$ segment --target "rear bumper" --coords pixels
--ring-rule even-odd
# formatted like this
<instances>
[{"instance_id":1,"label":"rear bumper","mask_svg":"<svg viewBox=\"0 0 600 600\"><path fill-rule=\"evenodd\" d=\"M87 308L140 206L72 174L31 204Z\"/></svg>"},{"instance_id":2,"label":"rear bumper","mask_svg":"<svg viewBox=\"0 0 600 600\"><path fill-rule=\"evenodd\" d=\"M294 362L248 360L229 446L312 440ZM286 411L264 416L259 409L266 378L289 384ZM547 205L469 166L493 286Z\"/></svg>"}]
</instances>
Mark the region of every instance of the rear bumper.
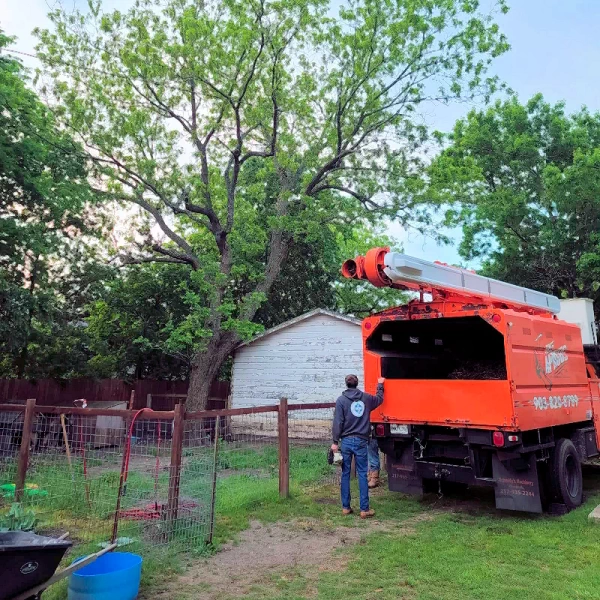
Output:
<instances>
[{"instance_id":1,"label":"rear bumper","mask_svg":"<svg viewBox=\"0 0 600 600\"><path fill-rule=\"evenodd\" d=\"M536 457L535 453L523 451L521 444L500 448L494 447L492 439L493 431L479 430L446 431L442 428L430 428L411 431L410 435L400 436L383 436L378 438L380 449L387 455L389 490L419 496L424 493L424 484L432 481L473 485L481 485L494 487L498 509L541 513L542 507Z\"/></svg>"},{"instance_id":2,"label":"rear bumper","mask_svg":"<svg viewBox=\"0 0 600 600\"><path fill-rule=\"evenodd\" d=\"M463 427L459 425L449 426L436 426L424 424L412 424L407 426L408 433L391 433L391 423L373 423L375 436L379 440L382 451L387 452L382 445L413 443L418 440L425 443L430 440L441 443L456 443L464 445L484 446L494 448L493 436L495 432L501 431L504 435L504 449L517 450L522 444L522 432L515 428L507 428L479 429ZM508 438L517 435L517 441Z\"/></svg>"}]
</instances>

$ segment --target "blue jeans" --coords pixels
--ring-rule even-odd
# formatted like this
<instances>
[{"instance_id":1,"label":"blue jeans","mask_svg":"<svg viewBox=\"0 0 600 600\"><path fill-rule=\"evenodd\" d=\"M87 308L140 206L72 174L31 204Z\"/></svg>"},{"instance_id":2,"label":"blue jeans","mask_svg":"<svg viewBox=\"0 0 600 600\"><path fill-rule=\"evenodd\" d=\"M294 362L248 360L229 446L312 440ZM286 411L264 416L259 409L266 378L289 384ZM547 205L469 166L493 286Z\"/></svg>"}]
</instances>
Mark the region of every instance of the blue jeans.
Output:
<instances>
[{"instance_id":1,"label":"blue jeans","mask_svg":"<svg viewBox=\"0 0 600 600\"><path fill-rule=\"evenodd\" d=\"M340 447L343 458L341 484L341 495L342 507L349 510L351 501L350 486L350 478L352 458L354 455L357 476L359 485L360 505L360 510L365 511L369 510L369 500L367 475L368 463L368 440L360 437L352 436L341 439Z\"/></svg>"},{"instance_id":2,"label":"blue jeans","mask_svg":"<svg viewBox=\"0 0 600 600\"><path fill-rule=\"evenodd\" d=\"M378 444L376 438L372 437L369 442L368 449L368 471L380 471L380 460L379 449Z\"/></svg>"}]
</instances>

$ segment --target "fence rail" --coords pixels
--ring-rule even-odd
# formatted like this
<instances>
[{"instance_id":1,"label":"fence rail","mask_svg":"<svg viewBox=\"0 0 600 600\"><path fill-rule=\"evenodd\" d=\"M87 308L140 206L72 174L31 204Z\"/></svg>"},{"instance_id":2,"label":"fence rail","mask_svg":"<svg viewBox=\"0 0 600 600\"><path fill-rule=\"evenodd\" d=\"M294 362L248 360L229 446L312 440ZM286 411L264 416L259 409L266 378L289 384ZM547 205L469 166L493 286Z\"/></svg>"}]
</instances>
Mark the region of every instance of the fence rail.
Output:
<instances>
[{"instance_id":1,"label":"fence rail","mask_svg":"<svg viewBox=\"0 0 600 600\"><path fill-rule=\"evenodd\" d=\"M101 539L113 541L122 536L155 545L174 542L194 545L212 541L216 513L233 509L233 502L255 503L258 495L276 494L284 498L290 495L290 482L309 482L316 471L326 478L324 443L329 440L333 403L289 404L283 397L279 403L267 406L188 412L183 404L177 404L174 411L103 409L72 407L38 406L35 400L28 400L26 405L0 404L0 507L18 501L44 518L50 529L67 528L83 543L92 543Z\"/></svg>"},{"instance_id":2,"label":"fence rail","mask_svg":"<svg viewBox=\"0 0 600 600\"><path fill-rule=\"evenodd\" d=\"M173 410L176 399L185 399L189 385L189 381L174 381L143 379L132 381L108 379L79 378L66 380L44 379L34 381L19 379L0 379L0 402L23 401L27 398L36 398L38 405L53 406L67 403L71 404L76 399L85 398L90 402L111 400L116 402L129 403L133 399L133 408L137 409L149 406L162 410ZM208 408L221 408L229 396L230 386L228 382L216 381L210 387Z\"/></svg>"}]
</instances>

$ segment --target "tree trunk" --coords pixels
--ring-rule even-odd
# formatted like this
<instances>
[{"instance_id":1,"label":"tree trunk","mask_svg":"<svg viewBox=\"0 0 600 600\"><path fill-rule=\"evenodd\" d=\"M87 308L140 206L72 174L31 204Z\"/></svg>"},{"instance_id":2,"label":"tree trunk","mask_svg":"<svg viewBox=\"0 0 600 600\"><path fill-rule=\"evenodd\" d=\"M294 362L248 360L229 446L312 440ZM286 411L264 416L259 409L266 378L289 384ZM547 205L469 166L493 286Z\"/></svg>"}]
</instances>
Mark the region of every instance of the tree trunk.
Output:
<instances>
[{"instance_id":1,"label":"tree trunk","mask_svg":"<svg viewBox=\"0 0 600 600\"><path fill-rule=\"evenodd\" d=\"M231 332L216 334L209 344L206 350L197 354L192 361L186 407L188 411L206 410L211 386L217 375L221 366L238 344L239 338Z\"/></svg>"},{"instance_id":2,"label":"tree trunk","mask_svg":"<svg viewBox=\"0 0 600 600\"><path fill-rule=\"evenodd\" d=\"M30 338L34 313L34 296L37 273L37 260L33 262L30 278L29 299L30 303L28 313L27 326L24 343L18 357L15 362L16 372L16 376L20 379L24 377L26 372L29 356L28 346Z\"/></svg>"},{"instance_id":3,"label":"tree trunk","mask_svg":"<svg viewBox=\"0 0 600 600\"><path fill-rule=\"evenodd\" d=\"M213 336L205 351L198 353L192 360L190 375L190 381L186 403L187 410L205 410L209 398L210 388L217 375L222 364L230 355L241 340L236 333L229 331L224 332L219 330L221 323L216 311L222 300L222 289L213 308L215 319L209 324L213 329ZM289 248L290 237L281 231L273 230L270 237L269 254L265 268L265 277L256 287L254 291L265 294L269 293L273 284L280 273ZM241 310L240 317L249 321L253 319L260 305L256 302L248 302L246 308ZM230 259L228 254L223 261L230 266ZM279 208L279 214L284 214L283 209Z\"/></svg>"}]
</instances>

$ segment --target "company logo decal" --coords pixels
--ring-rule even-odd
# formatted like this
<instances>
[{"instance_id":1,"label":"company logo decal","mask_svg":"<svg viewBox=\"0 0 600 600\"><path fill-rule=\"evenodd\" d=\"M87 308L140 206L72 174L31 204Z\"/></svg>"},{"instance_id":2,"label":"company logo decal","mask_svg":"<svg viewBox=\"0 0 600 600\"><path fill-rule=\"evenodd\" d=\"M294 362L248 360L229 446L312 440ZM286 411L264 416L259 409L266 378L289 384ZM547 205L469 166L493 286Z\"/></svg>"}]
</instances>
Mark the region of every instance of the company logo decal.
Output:
<instances>
[{"instance_id":1,"label":"company logo decal","mask_svg":"<svg viewBox=\"0 0 600 600\"><path fill-rule=\"evenodd\" d=\"M31 574L37 570L39 565L38 562L33 561L29 561L22 565L20 569L20 572L25 575Z\"/></svg>"},{"instance_id":2,"label":"company logo decal","mask_svg":"<svg viewBox=\"0 0 600 600\"><path fill-rule=\"evenodd\" d=\"M566 344L555 349L555 342L553 341L545 345L543 349L534 350L535 366L535 370L537 375L541 380L547 390L551 391L553 386L553 379L561 376L569 357L566 351ZM540 334L537 339L538 341L542 334Z\"/></svg>"},{"instance_id":3,"label":"company logo decal","mask_svg":"<svg viewBox=\"0 0 600 600\"><path fill-rule=\"evenodd\" d=\"M545 346L545 370L546 374L550 374L557 370L568 360L568 356L566 353L566 345L561 346L555 350L554 345L554 340Z\"/></svg>"}]
</instances>

